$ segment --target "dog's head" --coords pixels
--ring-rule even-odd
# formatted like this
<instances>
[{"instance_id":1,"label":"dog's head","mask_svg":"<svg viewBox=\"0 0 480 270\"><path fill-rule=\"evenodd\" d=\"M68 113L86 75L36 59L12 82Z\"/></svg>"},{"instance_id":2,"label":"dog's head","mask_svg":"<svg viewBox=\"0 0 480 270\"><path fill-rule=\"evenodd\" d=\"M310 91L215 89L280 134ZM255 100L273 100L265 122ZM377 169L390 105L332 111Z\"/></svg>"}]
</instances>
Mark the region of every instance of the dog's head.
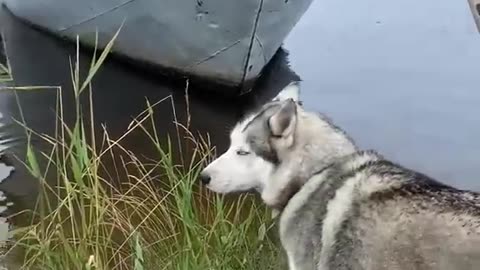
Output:
<instances>
[{"instance_id":1,"label":"dog's head","mask_svg":"<svg viewBox=\"0 0 480 270\"><path fill-rule=\"evenodd\" d=\"M207 166L200 175L201 181L211 190L220 193L226 193L250 190L254 189L261 193L263 200L269 205L275 207L282 207L288 200L305 182L313 173L327 164L335 157L352 152L354 148L353 144L346 135L324 118L315 113L305 111L300 104L299 97L300 91L298 81L288 85L272 100L237 124L230 134L230 146L227 151Z\"/></svg>"},{"instance_id":2,"label":"dog's head","mask_svg":"<svg viewBox=\"0 0 480 270\"><path fill-rule=\"evenodd\" d=\"M201 180L210 189L216 192L225 193L255 189L261 191L280 161L279 150L287 148L293 144L296 124L299 95L299 84L295 82L288 85L271 101L261 107L261 109L243 119L233 129L230 134L230 146L227 151L207 166L201 173Z\"/></svg>"}]
</instances>

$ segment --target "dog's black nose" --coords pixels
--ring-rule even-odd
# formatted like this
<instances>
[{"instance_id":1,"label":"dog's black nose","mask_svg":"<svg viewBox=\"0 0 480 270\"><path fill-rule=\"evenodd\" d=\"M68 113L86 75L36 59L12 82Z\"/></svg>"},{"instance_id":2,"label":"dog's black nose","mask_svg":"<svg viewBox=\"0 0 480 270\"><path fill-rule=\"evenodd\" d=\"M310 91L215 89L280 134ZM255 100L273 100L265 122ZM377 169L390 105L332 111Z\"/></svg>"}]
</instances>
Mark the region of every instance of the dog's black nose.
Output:
<instances>
[{"instance_id":1,"label":"dog's black nose","mask_svg":"<svg viewBox=\"0 0 480 270\"><path fill-rule=\"evenodd\" d=\"M209 184L210 180L211 182L211 178L208 174L204 173L201 173L199 177L200 177L201 182L206 185Z\"/></svg>"}]
</instances>

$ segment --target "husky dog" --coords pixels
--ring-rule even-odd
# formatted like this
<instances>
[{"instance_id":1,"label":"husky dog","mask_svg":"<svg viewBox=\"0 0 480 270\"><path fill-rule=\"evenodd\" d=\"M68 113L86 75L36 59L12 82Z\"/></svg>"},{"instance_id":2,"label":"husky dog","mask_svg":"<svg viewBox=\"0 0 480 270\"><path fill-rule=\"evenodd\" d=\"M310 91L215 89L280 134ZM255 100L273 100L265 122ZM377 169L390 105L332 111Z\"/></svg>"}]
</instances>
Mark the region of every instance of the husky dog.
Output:
<instances>
[{"instance_id":1,"label":"husky dog","mask_svg":"<svg viewBox=\"0 0 480 270\"><path fill-rule=\"evenodd\" d=\"M290 270L338 270L342 269L383 270L453 270L480 269L480 194L456 189L436 181L423 174L404 168L387 160L373 151L360 151L349 137L324 116L305 110L299 102L299 83L291 83L271 101L236 125L230 134L231 144L228 150L205 168L200 175L201 181L211 190L222 193L257 190L265 203L281 213L279 223L280 238L287 255Z\"/></svg>"}]
</instances>

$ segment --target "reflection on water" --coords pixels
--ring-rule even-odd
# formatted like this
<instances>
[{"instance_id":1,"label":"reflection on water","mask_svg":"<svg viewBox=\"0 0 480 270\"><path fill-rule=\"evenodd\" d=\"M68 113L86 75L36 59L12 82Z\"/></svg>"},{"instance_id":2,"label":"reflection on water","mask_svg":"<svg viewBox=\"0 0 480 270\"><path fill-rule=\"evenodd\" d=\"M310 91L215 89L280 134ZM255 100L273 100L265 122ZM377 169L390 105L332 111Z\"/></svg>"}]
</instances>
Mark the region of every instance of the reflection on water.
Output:
<instances>
[{"instance_id":1,"label":"reflection on water","mask_svg":"<svg viewBox=\"0 0 480 270\"><path fill-rule=\"evenodd\" d=\"M183 123L189 122L191 132L203 134L208 133L213 145L221 152L227 147L229 129L245 111L264 102L277 94L279 90L293 80L299 80L298 76L288 68L287 52L280 50L259 82L254 95L243 96L239 99L226 99L192 88L188 89L188 105L186 101L185 82L177 83L155 75L147 74L116 61L107 61L93 81L93 107L95 114L95 129L100 132L104 125L112 138L117 138L124 134L132 120L147 108L147 101L153 104L169 96L173 97L155 107L154 116L160 137L166 139L167 135L176 136L174 120ZM9 207L9 214L34 207L38 193L37 181L30 176L21 163L26 154L24 132L19 125L14 125L14 121L25 122L28 127L41 134L54 135L56 114L57 94L56 90L46 88L33 91L0 91L0 111L5 117L0 123L0 146L2 141L10 147L5 150L9 165L16 168L15 173L6 181L0 184L0 189L16 204L8 206L0 201L0 211L3 206ZM0 17L0 25L3 31L14 79L13 86L61 86L63 105L65 109L64 121L71 124L75 118L74 100L70 74L70 58L75 59L75 46L61 42L45 34L30 28L15 19L5 11ZM146 143L144 134L139 130L132 133L122 141L122 146L135 152L137 156L156 158L155 152L150 143ZM91 52L85 51L80 54L81 73L85 74L89 65ZM49 146L39 141L33 141L37 149L46 150ZM10 173L0 165L0 177ZM15 225L24 224L29 220L21 220L13 219ZM0 223L0 234L9 230ZM3 129L8 131L3 137ZM189 149L182 148L187 154Z\"/></svg>"},{"instance_id":2,"label":"reflection on water","mask_svg":"<svg viewBox=\"0 0 480 270\"><path fill-rule=\"evenodd\" d=\"M5 253L8 249L8 243L11 237L10 233L11 225L6 217L14 213L8 210L13 208L14 204L7 196L4 192L0 190L0 269L6 269L6 265L13 265L6 260ZM12 166L9 166L2 162L0 162L0 184L4 181L8 179L12 173L14 169ZM0 156L3 156L3 150L0 151Z\"/></svg>"},{"instance_id":3,"label":"reflection on water","mask_svg":"<svg viewBox=\"0 0 480 270\"><path fill-rule=\"evenodd\" d=\"M287 52L280 50L271 63L256 87L255 94L243 96L238 99L227 99L193 88L188 88L189 104L185 103L185 81L179 84L151 74L144 74L140 71L115 61L107 61L93 81L93 88L95 120L94 126L99 132L104 125L113 139L123 135L133 118L146 109L147 100L152 104L171 95L175 109L173 112L171 101L167 100L156 107L154 115L161 137L176 136L174 120L183 123L189 122L191 131L203 134L208 133L211 141L221 153L227 146L229 129L246 110L262 103L276 95L280 89L293 80L299 80L298 76L288 68ZM61 42L44 33L31 29L4 12L0 18L0 22L8 50L15 86L61 86L65 111L64 120L71 123L75 116L71 82L69 60L75 57L75 45ZM13 138L23 137L23 132L20 127L11 125L14 120L23 121L32 129L41 134L53 135L55 128L55 108L57 100L57 91L49 89L34 91L17 91L17 96L11 91L0 91L0 110L5 116L5 125L9 125L9 136ZM37 196L36 181L29 177L25 170L17 170L12 179L2 184L0 189L7 191L20 201L18 207L32 208L35 200L31 199ZM152 157L155 153L150 144L146 143L143 134L140 130L129 135L121 144L126 148L135 151L137 155ZM91 52L85 51L80 54L81 73L85 74L89 65ZM8 150L20 160L25 158L24 143ZM16 159L12 159L13 166L17 168L22 167ZM43 149L44 145L39 142L33 141L37 148ZM21 107L21 115L18 107L19 103Z\"/></svg>"}]
</instances>

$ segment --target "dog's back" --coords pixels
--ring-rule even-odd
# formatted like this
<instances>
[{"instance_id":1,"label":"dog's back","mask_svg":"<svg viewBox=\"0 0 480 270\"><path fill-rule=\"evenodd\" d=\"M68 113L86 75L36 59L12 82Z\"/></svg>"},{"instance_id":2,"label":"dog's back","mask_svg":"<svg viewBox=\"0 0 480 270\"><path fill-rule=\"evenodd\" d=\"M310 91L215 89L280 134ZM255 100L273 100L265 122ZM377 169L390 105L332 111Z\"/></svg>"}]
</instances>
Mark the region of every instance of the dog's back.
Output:
<instances>
[{"instance_id":1,"label":"dog's back","mask_svg":"<svg viewBox=\"0 0 480 270\"><path fill-rule=\"evenodd\" d=\"M461 191L434 181L426 176L403 168L386 160L372 152L359 152L339 160L313 176L289 202L282 213L280 224L281 239L290 260L290 269L336 269L366 269L371 270L390 269L427 270L480 269L480 195L472 192Z\"/></svg>"}]
</instances>

